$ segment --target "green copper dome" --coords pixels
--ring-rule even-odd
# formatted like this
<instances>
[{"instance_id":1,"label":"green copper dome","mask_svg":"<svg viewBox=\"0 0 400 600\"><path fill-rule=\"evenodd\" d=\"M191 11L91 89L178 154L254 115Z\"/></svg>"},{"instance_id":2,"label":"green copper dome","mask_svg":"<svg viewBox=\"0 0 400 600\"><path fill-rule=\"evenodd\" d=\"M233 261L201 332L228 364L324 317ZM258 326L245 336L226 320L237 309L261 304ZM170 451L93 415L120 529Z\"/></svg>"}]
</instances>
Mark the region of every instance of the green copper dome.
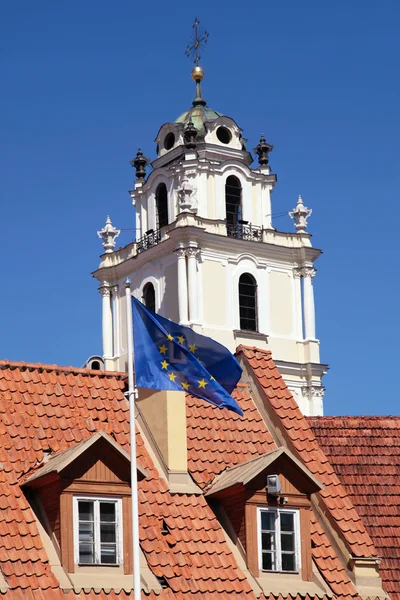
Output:
<instances>
[{"instance_id":1,"label":"green copper dome","mask_svg":"<svg viewBox=\"0 0 400 600\"><path fill-rule=\"evenodd\" d=\"M175 121L175 123L182 123L185 125L190 121L192 121L196 129L200 132L203 128L204 122L216 120L219 117L223 115L215 111L205 105L196 105L191 108L180 115Z\"/></svg>"}]
</instances>

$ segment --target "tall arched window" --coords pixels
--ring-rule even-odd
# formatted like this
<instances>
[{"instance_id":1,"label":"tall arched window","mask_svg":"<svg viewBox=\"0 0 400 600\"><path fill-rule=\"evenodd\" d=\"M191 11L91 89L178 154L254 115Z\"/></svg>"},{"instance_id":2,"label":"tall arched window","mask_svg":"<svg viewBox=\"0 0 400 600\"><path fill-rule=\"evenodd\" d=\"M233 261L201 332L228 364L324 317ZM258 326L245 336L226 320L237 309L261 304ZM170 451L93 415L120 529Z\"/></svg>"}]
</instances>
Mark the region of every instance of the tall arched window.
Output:
<instances>
[{"instance_id":1,"label":"tall arched window","mask_svg":"<svg viewBox=\"0 0 400 600\"><path fill-rule=\"evenodd\" d=\"M144 286L143 291L142 297L143 303L145 306L154 312L156 312L155 295L155 290L153 284L149 282Z\"/></svg>"},{"instance_id":2,"label":"tall arched window","mask_svg":"<svg viewBox=\"0 0 400 600\"><path fill-rule=\"evenodd\" d=\"M226 216L227 226L233 226L237 225L238 221L242 219L242 211L241 202L242 190L240 182L237 177L233 176L229 176L226 181L225 188Z\"/></svg>"},{"instance_id":3,"label":"tall arched window","mask_svg":"<svg viewBox=\"0 0 400 600\"><path fill-rule=\"evenodd\" d=\"M168 197L166 185L162 183L157 187L156 194L156 209L157 229L160 229L168 224Z\"/></svg>"},{"instance_id":4,"label":"tall arched window","mask_svg":"<svg viewBox=\"0 0 400 600\"><path fill-rule=\"evenodd\" d=\"M258 331L257 314L257 284L255 279L251 274L245 273L240 276L239 283L239 303L240 325L240 330L254 331Z\"/></svg>"}]
</instances>

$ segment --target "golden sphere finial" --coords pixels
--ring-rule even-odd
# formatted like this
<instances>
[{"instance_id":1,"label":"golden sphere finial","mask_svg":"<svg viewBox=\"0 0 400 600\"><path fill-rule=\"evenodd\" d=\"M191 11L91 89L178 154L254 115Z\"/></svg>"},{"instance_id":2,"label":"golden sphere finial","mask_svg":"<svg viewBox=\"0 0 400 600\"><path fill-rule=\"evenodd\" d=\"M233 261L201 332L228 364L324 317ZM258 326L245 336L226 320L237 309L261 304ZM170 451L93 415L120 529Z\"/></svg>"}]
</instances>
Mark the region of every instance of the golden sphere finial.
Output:
<instances>
[{"instance_id":1,"label":"golden sphere finial","mask_svg":"<svg viewBox=\"0 0 400 600\"><path fill-rule=\"evenodd\" d=\"M204 77L204 71L202 67L198 65L197 65L192 69L191 74L192 78L196 83L202 81Z\"/></svg>"}]
</instances>

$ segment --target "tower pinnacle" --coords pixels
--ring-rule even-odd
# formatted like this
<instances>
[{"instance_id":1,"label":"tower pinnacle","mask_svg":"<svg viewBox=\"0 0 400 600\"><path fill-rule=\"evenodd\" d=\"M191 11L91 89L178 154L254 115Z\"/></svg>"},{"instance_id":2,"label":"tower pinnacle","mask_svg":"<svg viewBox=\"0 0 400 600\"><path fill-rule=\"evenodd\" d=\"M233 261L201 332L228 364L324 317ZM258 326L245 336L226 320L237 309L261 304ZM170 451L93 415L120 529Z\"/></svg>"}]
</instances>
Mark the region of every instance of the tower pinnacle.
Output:
<instances>
[{"instance_id":1,"label":"tower pinnacle","mask_svg":"<svg viewBox=\"0 0 400 600\"><path fill-rule=\"evenodd\" d=\"M191 75L196 84L196 96L193 102L193 106L205 106L206 102L201 93L201 87L200 83L204 77L204 70L199 64L200 57L199 50L204 47L207 42L209 35L205 30L199 29L200 22L196 17L193 26L194 32L191 40L188 44L185 53L189 58L194 59L195 66L192 70Z\"/></svg>"},{"instance_id":2,"label":"tower pinnacle","mask_svg":"<svg viewBox=\"0 0 400 600\"><path fill-rule=\"evenodd\" d=\"M301 195L299 195L296 207L293 211L289 212L289 216L294 219L296 231L298 233L305 233L307 226L307 221L312 213L312 209L307 208L303 203Z\"/></svg>"}]
</instances>

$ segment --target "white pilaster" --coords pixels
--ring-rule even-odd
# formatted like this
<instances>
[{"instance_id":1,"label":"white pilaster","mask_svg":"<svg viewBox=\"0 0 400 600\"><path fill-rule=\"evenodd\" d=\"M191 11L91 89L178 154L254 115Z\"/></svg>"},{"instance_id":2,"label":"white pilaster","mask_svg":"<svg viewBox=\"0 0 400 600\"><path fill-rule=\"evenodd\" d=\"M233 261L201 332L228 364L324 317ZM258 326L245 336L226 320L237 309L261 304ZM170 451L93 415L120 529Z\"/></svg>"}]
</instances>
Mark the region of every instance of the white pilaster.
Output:
<instances>
[{"instance_id":1,"label":"white pilaster","mask_svg":"<svg viewBox=\"0 0 400 600\"><path fill-rule=\"evenodd\" d=\"M192 245L187 249L188 263L188 280L189 302L189 318L191 323L197 322L198 316L198 300L197 296L198 292L197 277L197 258L199 251L197 246Z\"/></svg>"},{"instance_id":2,"label":"white pilaster","mask_svg":"<svg viewBox=\"0 0 400 600\"><path fill-rule=\"evenodd\" d=\"M105 361L112 358L113 351L112 328L112 316L111 295L111 291L108 283L104 282L99 289L102 296L102 330L103 352L103 357Z\"/></svg>"},{"instance_id":3,"label":"white pilaster","mask_svg":"<svg viewBox=\"0 0 400 600\"><path fill-rule=\"evenodd\" d=\"M307 416L323 416L323 404L324 388L321 386L308 385L302 389L302 394L305 401L305 407L302 412Z\"/></svg>"},{"instance_id":4,"label":"white pilaster","mask_svg":"<svg viewBox=\"0 0 400 600\"><path fill-rule=\"evenodd\" d=\"M114 358L120 355L121 348L120 329L121 324L120 323L120 304L119 289L118 284L112 288L112 308L113 330L113 338Z\"/></svg>"},{"instance_id":5,"label":"white pilaster","mask_svg":"<svg viewBox=\"0 0 400 600\"><path fill-rule=\"evenodd\" d=\"M180 324L184 325L188 325L188 293L187 272L186 259L187 251L181 246L177 251L177 259L178 281L178 298L179 320Z\"/></svg>"},{"instance_id":6,"label":"white pilaster","mask_svg":"<svg viewBox=\"0 0 400 600\"><path fill-rule=\"evenodd\" d=\"M315 269L311 267L306 267L302 268L304 292L304 312L305 334L305 338L314 340L316 335L315 326L315 314L314 297L312 279L315 275Z\"/></svg>"},{"instance_id":7,"label":"white pilaster","mask_svg":"<svg viewBox=\"0 0 400 600\"><path fill-rule=\"evenodd\" d=\"M295 319L295 334L297 340L303 340L303 321L301 285L301 269L295 268L293 271L294 297Z\"/></svg>"}]
</instances>

